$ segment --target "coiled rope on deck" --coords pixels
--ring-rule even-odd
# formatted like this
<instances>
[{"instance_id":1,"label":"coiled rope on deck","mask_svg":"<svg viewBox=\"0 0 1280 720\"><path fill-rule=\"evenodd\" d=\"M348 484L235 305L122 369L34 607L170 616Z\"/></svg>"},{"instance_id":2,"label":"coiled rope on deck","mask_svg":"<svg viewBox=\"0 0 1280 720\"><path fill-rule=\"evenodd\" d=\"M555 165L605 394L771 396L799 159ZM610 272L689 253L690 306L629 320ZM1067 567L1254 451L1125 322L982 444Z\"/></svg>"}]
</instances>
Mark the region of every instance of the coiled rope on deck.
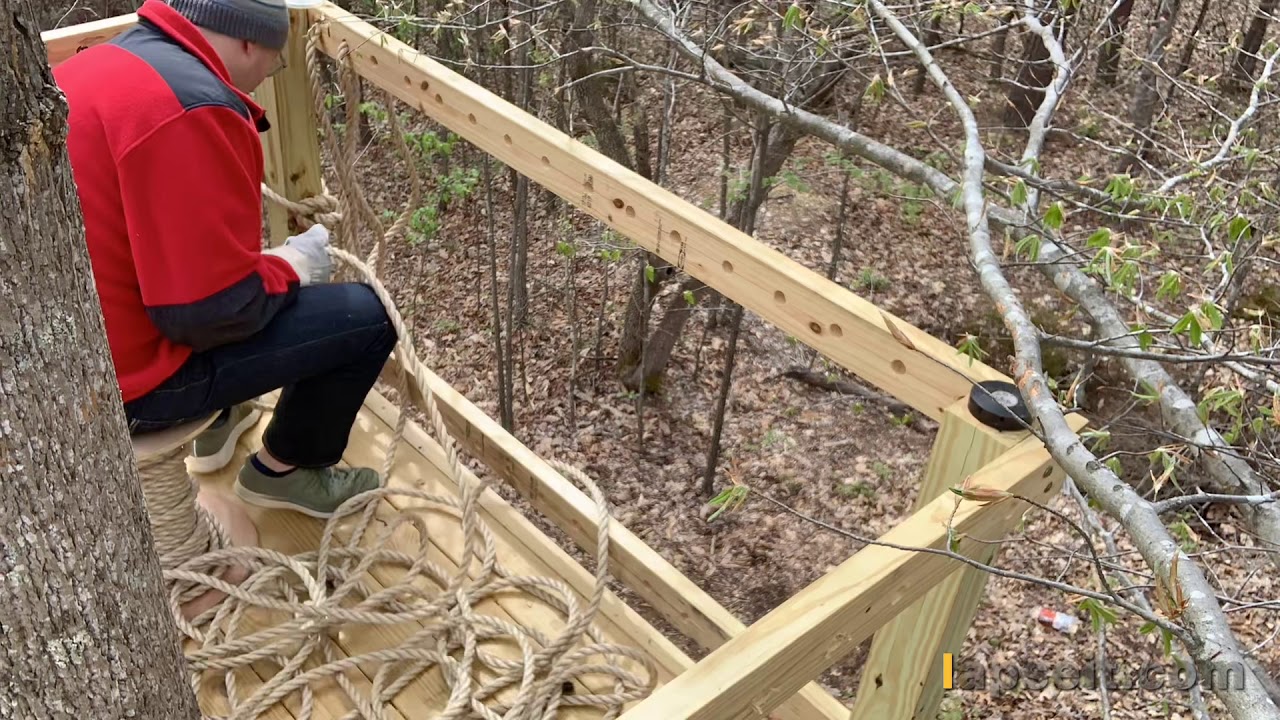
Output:
<instances>
[{"instance_id":1,"label":"coiled rope on deck","mask_svg":"<svg viewBox=\"0 0 1280 720\"><path fill-rule=\"evenodd\" d=\"M463 469L457 446L439 411L404 320L379 276L386 242L402 233L419 197L420 179L394 115L394 97L387 93L391 130L412 179L411 195L393 226L385 232L364 197L353 169L354 122L348 123L348 147L339 148L332 126L322 121L341 195L290 201L264 187L264 197L289 209L301 223L337 224L339 241L329 253L359 280L369 285L384 305L399 337L393 356L399 382L400 415L382 469L389 479L412 396L407 383L415 383L435 439L444 450L458 496L434 494L420 488L386 487L349 499L326 523L318 548L295 555L258 547L230 547L213 518L206 551L190 554L203 542L195 539L184 555L169 554L164 572L176 624L189 641L186 657L197 694L211 681L221 684L228 712L205 717L229 720L253 720L296 693L300 698L295 714L302 720L316 718L318 685L332 681L345 697L342 720L382 719L399 692L434 669L449 691L436 719L552 720L562 706L598 707L606 720L616 718L626 703L643 698L655 687L656 669L649 657L632 648L607 642L595 624L608 581L609 513L605 499L592 479L569 464L551 463L586 489L596 505L598 526L594 586L585 606L561 579L514 574L498 560L493 534L480 517L478 503L490 485ZM560 615L563 624L554 632L514 624L490 609L508 599L539 601ZM219 604L187 622L178 609L180 601L211 588L228 596ZM447 546L439 517L460 528L462 546L451 572L431 558ZM318 115L325 117L317 57L315 26L307 41L307 61ZM374 232L374 245L363 262L355 252L361 219ZM249 578L236 586L219 579L220 571L231 563L249 568ZM412 629L406 637L381 646L387 627ZM240 690L246 674L264 676L251 693ZM355 72L342 54L345 88L353 88ZM182 546L180 534L165 530L164 541ZM165 499L166 504L194 502L194 488L190 497ZM348 118L357 111L348 93ZM176 522L170 514L161 514L158 520ZM265 674L268 662L279 669Z\"/></svg>"},{"instance_id":2,"label":"coiled rope on deck","mask_svg":"<svg viewBox=\"0 0 1280 720\"><path fill-rule=\"evenodd\" d=\"M152 540L162 568L177 567L208 552L227 546L230 542L229 534L207 508L196 502L199 489L197 480L187 474L185 460L188 453L186 446L178 446L138 462L139 477L152 530ZM181 618L181 605L203 593L205 588L181 586L174 589L169 599L171 612Z\"/></svg>"}]
</instances>

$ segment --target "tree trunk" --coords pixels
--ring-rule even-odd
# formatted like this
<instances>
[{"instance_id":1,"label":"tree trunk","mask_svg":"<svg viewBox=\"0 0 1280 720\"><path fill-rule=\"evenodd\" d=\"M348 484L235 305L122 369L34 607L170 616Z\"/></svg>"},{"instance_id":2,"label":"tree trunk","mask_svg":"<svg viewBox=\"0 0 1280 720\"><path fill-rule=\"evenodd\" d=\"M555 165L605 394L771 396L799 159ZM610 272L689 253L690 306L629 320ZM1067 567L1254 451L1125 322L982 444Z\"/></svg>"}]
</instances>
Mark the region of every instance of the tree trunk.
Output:
<instances>
[{"instance_id":1,"label":"tree trunk","mask_svg":"<svg viewBox=\"0 0 1280 720\"><path fill-rule=\"evenodd\" d=\"M1198 35L1205 22L1206 15L1214 0L1202 0L1201 5L1189 36L1185 42L1177 65L1172 74L1174 80L1180 79L1188 70L1198 45ZM1172 105L1175 101L1179 87L1176 82L1171 84L1166 102Z\"/></svg>"},{"instance_id":2,"label":"tree trunk","mask_svg":"<svg viewBox=\"0 0 1280 720\"><path fill-rule=\"evenodd\" d=\"M1254 81L1254 72L1269 22L1277 7L1277 0L1261 0L1257 11L1250 21L1241 46L1237 52L1233 63L1232 78L1239 88L1250 88Z\"/></svg>"},{"instance_id":3,"label":"tree trunk","mask_svg":"<svg viewBox=\"0 0 1280 720\"><path fill-rule=\"evenodd\" d=\"M1055 71L1048 48L1039 35L1031 32L1023 32L1023 61L1008 92L1003 123L1008 127L1025 129L1029 125L1044 98L1045 90L1054 78ZM1041 17L1041 22L1047 25L1054 19L1047 14Z\"/></svg>"},{"instance_id":4,"label":"tree trunk","mask_svg":"<svg viewBox=\"0 0 1280 720\"><path fill-rule=\"evenodd\" d=\"M1127 28L1134 4L1133 0L1122 0L1113 13L1107 18L1106 29L1106 39L1101 47L1097 70L1097 76L1100 82L1110 85L1114 85L1116 81L1121 49L1124 43Z\"/></svg>"},{"instance_id":5,"label":"tree trunk","mask_svg":"<svg viewBox=\"0 0 1280 720\"><path fill-rule=\"evenodd\" d=\"M732 379L736 361L736 353L744 310L740 304L734 303L727 351L713 418L713 430L701 487L702 493L709 498L714 495L714 479L720 456L721 441L726 412L728 396L732 388ZM755 233L758 207L769 192L764 185L770 157L774 155L770 140L778 136L773 132L781 128L762 115L758 118L760 124L754 135L755 141L747 204L738 206L739 214L734 219L734 225L750 236ZM793 148L797 138L796 133L783 131L780 138ZM790 154L790 146L784 156Z\"/></svg>"},{"instance_id":6,"label":"tree trunk","mask_svg":"<svg viewBox=\"0 0 1280 720\"><path fill-rule=\"evenodd\" d=\"M582 0L570 6L574 12L567 36L569 52L577 51L570 60L569 67L574 80L581 80L575 91L575 95L601 152L612 159L634 169L623 132L614 118L606 98L611 97L605 79L599 76L589 77L598 70L591 56L579 50L595 45L595 35L591 29L599 18L595 0Z\"/></svg>"},{"instance_id":7,"label":"tree trunk","mask_svg":"<svg viewBox=\"0 0 1280 720\"><path fill-rule=\"evenodd\" d=\"M666 281L675 275L675 269L653 253L641 251L641 263L634 278L623 320L616 371L626 386L634 389L625 379L634 375L641 361L653 303ZM598 69L589 55L578 51L569 63L570 72L574 80L580 80L574 92L587 124L601 153L628 169L645 170L633 157L627 146L624 134L605 100L607 96L607 85L601 77L587 78ZM570 7L574 13L568 34L570 52L593 46L595 42L595 35L591 28L598 18L595 0L584 0ZM644 152L648 144L637 142L637 151ZM644 269L650 266L655 269L650 280ZM642 117L635 132L639 133L646 124Z\"/></svg>"},{"instance_id":8,"label":"tree trunk","mask_svg":"<svg viewBox=\"0 0 1280 720\"><path fill-rule=\"evenodd\" d=\"M920 30L920 40L926 46L936 45L940 40L941 18L941 12L925 11L929 18ZM927 73L922 66L918 71L913 84L913 94L918 96L923 93L927 80Z\"/></svg>"},{"instance_id":9,"label":"tree trunk","mask_svg":"<svg viewBox=\"0 0 1280 720\"><path fill-rule=\"evenodd\" d=\"M528 296L527 279L530 191L528 177L512 169L510 174L515 193L513 216L513 234L510 253L508 312L513 335L526 322ZM528 23L514 24L512 31L512 42L516 47L516 64L521 67L517 74L514 102L521 110L529 111L532 103L533 70L528 66L530 45L532 41ZM525 4L516 2L515 7L519 10L526 10ZM527 14L528 21L533 22L537 19Z\"/></svg>"},{"instance_id":10,"label":"tree trunk","mask_svg":"<svg viewBox=\"0 0 1280 720\"><path fill-rule=\"evenodd\" d=\"M1121 170L1127 172L1132 171L1147 154L1152 143L1149 134L1153 125L1156 108L1159 98L1159 69L1163 64L1182 3L1181 0L1161 0L1157 13L1154 32L1140 73L1131 113L1131 122L1134 129L1133 152L1122 161Z\"/></svg>"},{"instance_id":11,"label":"tree trunk","mask_svg":"<svg viewBox=\"0 0 1280 720\"><path fill-rule=\"evenodd\" d=\"M0 207L0 636L1 718L199 718L199 710L185 673L176 631L166 606L160 566L153 545L84 239L80 209L66 151L66 106L50 75L32 4L0 0L0 46L7 48L0 63Z\"/></svg>"},{"instance_id":12,"label":"tree trunk","mask_svg":"<svg viewBox=\"0 0 1280 720\"><path fill-rule=\"evenodd\" d=\"M638 349L622 377L623 384L628 390L652 392L659 388L675 347L692 313L692 309L682 295L686 290L693 293L696 307L709 293L710 289L699 281L690 277L668 301L665 314L649 340L650 346L644 353L643 372L640 366ZM769 131L767 150L763 161L761 179L775 177L790 156L801 136L787 126L775 125ZM770 188L762 184L751 187L746 197L733 202L728 210L730 218L753 218L767 197ZM739 222L730 223L739 227ZM647 328L647 322L641 326Z\"/></svg>"},{"instance_id":13,"label":"tree trunk","mask_svg":"<svg viewBox=\"0 0 1280 720\"><path fill-rule=\"evenodd\" d=\"M1008 27L1004 27L991 38L992 46L989 79L993 82L998 82L1003 79L1004 71L1005 55L1011 31ZM999 21L1006 26L1013 22L1017 16L1015 12L1010 10Z\"/></svg>"}]
</instances>

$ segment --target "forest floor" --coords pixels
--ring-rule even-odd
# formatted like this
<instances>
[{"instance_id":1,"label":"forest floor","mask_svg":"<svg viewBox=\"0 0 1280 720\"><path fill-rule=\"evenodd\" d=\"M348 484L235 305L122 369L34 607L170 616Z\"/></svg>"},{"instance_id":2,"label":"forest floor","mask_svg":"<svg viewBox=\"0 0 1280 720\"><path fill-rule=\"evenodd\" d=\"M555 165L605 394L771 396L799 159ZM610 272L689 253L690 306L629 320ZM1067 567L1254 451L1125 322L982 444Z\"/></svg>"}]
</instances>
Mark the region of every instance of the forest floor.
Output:
<instances>
[{"instance_id":1,"label":"forest floor","mask_svg":"<svg viewBox=\"0 0 1280 720\"><path fill-rule=\"evenodd\" d=\"M728 322L708 330L713 309L695 306L659 394L645 398L641 441L635 400L613 376L620 321L637 266L633 251L618 261L599 257L608 240L591 218L557 209L535 188L530 221L528 322L517 334L515 435L537 454L577 465L603 487L617 519L744 622L750 624L860 549L861 544L786 512L758 496L766 495L806 515L866 537L882 534L910 514L937 426L925 418L894 416L880 404L815 388L780 376L797 364L852 380L749 311L744 316L715 489L727 488L730 475L752 490L745 504L710 521L708 499L700 490L728 337ZM962 227L939 198L919 200L871 172L853 184L836 282L954 346L967 332L980 336L992 366L1007 371L1000 326L967 260ZM427 365L487 412L499 416L483 183L468 198L450 205L433 240L390 248L387 279ZM1069 597L1028 582L992 577L959 662L981 662L989 671L984 688L948 691L941 718L1098 718L1100 693L1089 689L1001 689L997 668L1085 667L1097 658L1098 637L1089 627L1068 635L1036 623L1032 614L1040 605L1074 613ZM828 271L839 210L840 174L826 159L831 148L806 139L786 166L801 182L777 186L760 214L755 237L822 275ZM721 122L719 108L708 96L685 88L677 102L667 189L713 212L717 205ZM1024 533L1006 546L1000 562L1005 568L1095 588L1081 544L1063 522L1035 512ZM408 190L403 168L385 137L364 148L357 166L375 208L394 211ZM1105 635L1107 653L1127 678L1148 662L1174 668L1136 618L1121 616ZM1159 688L1110 692L1112 718L1192 718L1168 673ZM496 164L494 196L499 297L505 298L513 194L506 169ZM933 148L927 131L907 128L900 108L865 117L862 130L875 137L894 137L899 148ZM821 678L835 695L850 704L857 691L867 642ZM1055 295L1037 275L1018 274L1024 300L1041 319L1062 314ZM1240 612L1230 617L1246 644L1261 643L1280 631L1275 614ZM1105 413L1104 403L1125 403L1129 390L1103 362L1088 410ZM695 659L705 654L616 582L622 596ZM590 568L587 558L550 523L500 482L498 490ZM1088 148L1051 147L1048 156L1088 171ZM1216 531L1228 543L1249 544L1229 518L1209 528L1188 526L1202 537ZM1218 581L1237 586L1248 569L1241 562L1215 565ZM477 151L460 143L449 164L478 169ZM1052 506L1079 523L1079 506L1064 494ZM1262 653L1272 673L1280 672L1280 658L1272 644ZM569 260L555 250L559 241L577 249L570 281ZM570 390L572 348L578 351L572 412ZM1251 588L1275 582L1273 573L1258 573ZM739 144L733 158L741 167L751 148ZM642 101L657 109L660 100L651 94ZM427 174L429 188L440 182L440 174Z\"/></svg>"}]
</instances>

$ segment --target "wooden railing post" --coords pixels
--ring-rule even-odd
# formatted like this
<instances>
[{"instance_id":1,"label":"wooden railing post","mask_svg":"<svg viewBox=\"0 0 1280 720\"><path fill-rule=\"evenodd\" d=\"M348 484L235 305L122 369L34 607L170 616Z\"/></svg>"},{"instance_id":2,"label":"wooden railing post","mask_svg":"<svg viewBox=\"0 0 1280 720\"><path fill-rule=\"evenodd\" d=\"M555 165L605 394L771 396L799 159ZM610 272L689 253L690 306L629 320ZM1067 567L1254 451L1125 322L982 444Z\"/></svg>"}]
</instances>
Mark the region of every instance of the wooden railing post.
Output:
<instances>
[{"instance_id":1,"label":"wooden railing post","mask_svg":"<svg viewBox=\"0 0 1280 720\"><path fill-rule=\"evenodd\" d=\"M257 89L254 97L266 111L272 128L263 135L264 165L264 181L272 189L290 199L296 200L321 194L324 190L319 138L306 60L306 38L310 23L310 13L304 9L292 9L290 37L285 53L286 66ZM269 241L273 246L282 243L286 237L301 230L290 222L286 212L274 203L266 202Z\"/></svg>"},{"instance_id":2,"label":"wooden railing post","mask_svg":"<svg viewBox=\"0 0 1280 720\"><path fill-rule=\"evenodd\" d=\"M942 697L941 665L944 652L958 652L982 598L987 574L975 567L963 566L874 634L871 650L863 667L858 693L850 720L934 720ZM978 417L971 410L971 403L983 403L989 411L995 401L990 391L999 388L1011 395L995 394L1011 403L1018 399L1016 388L1006 383L993 383L975 388L968 401L958 402L945 410L913 511L918 511L950 487L962 484L967 477L1028 436L1028 431L993 427L991 417L978 405ZM989 565L999 550L994 543L974 559Z\"/></svg>"}]
</instances>

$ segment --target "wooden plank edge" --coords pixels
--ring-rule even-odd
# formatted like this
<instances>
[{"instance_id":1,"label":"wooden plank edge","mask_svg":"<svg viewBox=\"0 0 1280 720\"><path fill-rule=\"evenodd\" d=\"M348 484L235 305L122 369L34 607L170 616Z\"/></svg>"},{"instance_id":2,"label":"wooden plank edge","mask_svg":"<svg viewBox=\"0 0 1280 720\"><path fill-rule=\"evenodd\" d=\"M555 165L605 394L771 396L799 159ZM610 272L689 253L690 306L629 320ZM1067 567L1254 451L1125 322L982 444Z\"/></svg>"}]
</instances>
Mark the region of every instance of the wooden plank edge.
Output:
<instances>
[{"instance_id":1,"label":"wooden plank edge","mask_svg":"<svg viewBox=\"0 0 1280 720\"><path fill-rule=\"evenodd\" d=\"M973 382L1009 378L983 363L971 362L952 347L873 304L525 112L345 10L329 2L311 10L313 20L322 26L319 45L326 54L338 58L344 44L350 49L349 61L363 77L439 122L480 148L609 226L711 286L878 387L936 420L950 403L966 396Z\"/></svg>"},{"instance_id":2,"label":"wooden plank edge","mask_svg":"<svg viewBox=\"0 0 1280 720\"><path fill-rule=\"evenodd\" d=\"M870 545L800 592L622 716L624 720L720 720L760 718L803 683L840 660L874 632L919 598L921 593L967 565L945 555ZM947 494L938 498L881 537L881 541L911 548L945 548L950 531L960 538L956 552L969 557L980 555L987 546L977 540L998 538L1031 505L1011 499L985 506ZM971 476L974 485L1008 491L1043 502L1060 489L1064 475L1037 438L1030 437ZM1074 427L1084 427L1083 419L1075 415L1069 417Z\"/></svg>"},{"instance_id":3,"label":"wooden plank edge","mask_svg":"<svg viewBox=\"0 0 1280 720\"><path fill-rule=\"evenodd\" d=\"M415 374L423 378L450 433L467 453L485 463L588 553L594 552L596 537L595 506L587 495L432 371L420 364ZM680 632L709 651L746 630L746 625L620 523L614 522L610 531L610 571ZM776 717L780 720L847 720L848 709L818 683L809 683L777 707ZM422 400L414 383L408 385L416 400ZM394 381L394 375L383 374L384 379Z\"/></svg>"},{"instance_id":4,"label":"wooden plank edge","mask_svg":"<svg viewBox=\"0 0 1280 720\"><path fill-rule=\"evenodd\" d=\"M46 46L49 66L54 67L88 47L107 42L136 24L138 18L136 12L117 16L46 31L41 33L41 37Z\"/></svg>"}]
</instances>

